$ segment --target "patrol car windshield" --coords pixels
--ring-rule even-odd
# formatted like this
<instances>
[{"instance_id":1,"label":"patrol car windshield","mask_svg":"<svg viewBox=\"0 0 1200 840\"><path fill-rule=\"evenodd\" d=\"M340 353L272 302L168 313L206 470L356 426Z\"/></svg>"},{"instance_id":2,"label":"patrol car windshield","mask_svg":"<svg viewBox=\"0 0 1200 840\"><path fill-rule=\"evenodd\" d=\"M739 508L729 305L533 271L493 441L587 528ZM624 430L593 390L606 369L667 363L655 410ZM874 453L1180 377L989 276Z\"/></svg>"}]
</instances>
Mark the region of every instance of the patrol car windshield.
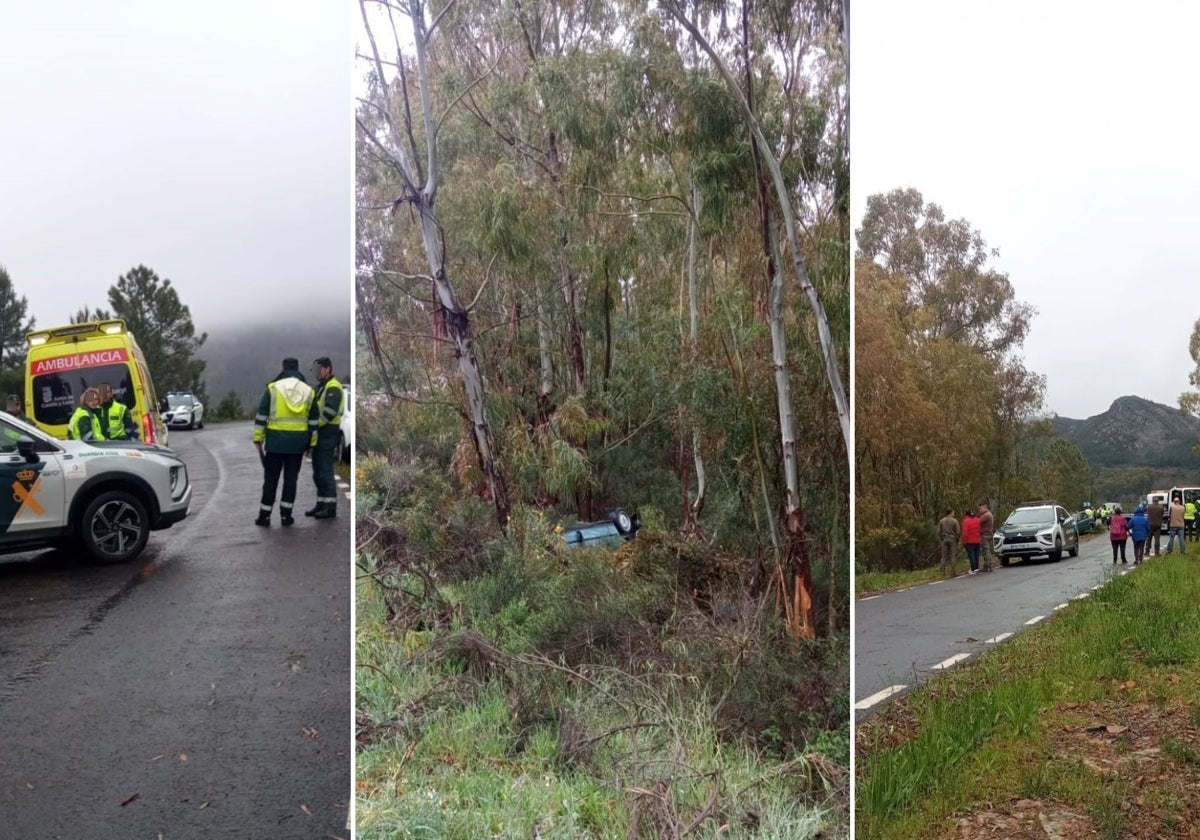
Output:
<instances>
[{"instance_id":1,"label":"patrol car windshield","mask_svg":"<svg viewBox=\"0 0 1200 840\"><path fill-rule=\"evenodd\" d=\"M1037 508L1023 508L1015 510L1009 517L1006 524L1013 525L1037 525L1050 524L1055 522L1054 509L1049 507L1039 507Z\"/></svg>"},{"instance_id":2,"label":"patrol car windshield","mask_svg":"<svg viewBox=\"0 0 1200 840\"><path fill-rule=\"evenodd\" d=\"M192 395L188 394L169 394L167 398L169 405L172 409L182 407L191 407L194 402Z\"/></svg>"},{"instance_id":3,"label":"patrol car windshield","mask_svg":"<svg viewBox=\"0 0 1200 840\"><path fill-rule=\"evenodd\" d=\"M66 425L80 402L80 397L86 389L109 383L113 389L116 399L127 405L132 406L126 395L132 393L129 369L125 364L104 365L44 374L33 377L33 395L32 416L43 425Z\"/></svg>"}]
</instances>

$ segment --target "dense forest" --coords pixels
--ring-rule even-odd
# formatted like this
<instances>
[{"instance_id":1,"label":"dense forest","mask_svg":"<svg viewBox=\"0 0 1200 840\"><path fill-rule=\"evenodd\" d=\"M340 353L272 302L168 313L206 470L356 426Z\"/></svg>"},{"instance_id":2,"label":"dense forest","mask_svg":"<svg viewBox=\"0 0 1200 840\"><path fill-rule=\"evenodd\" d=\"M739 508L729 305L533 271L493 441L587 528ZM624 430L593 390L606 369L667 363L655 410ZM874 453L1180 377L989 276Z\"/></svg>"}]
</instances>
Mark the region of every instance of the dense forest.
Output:
<instances>
[{"instance_id":1,"label":"dense forest","mask_svg":"<svg viewBox=\"0 0 1200 840\"><path fill-rule=\"evenodd\" d=\"M1026 368L1019 353L1035 312L1017 299L1007 275L993 264L994 254L981 233L965 219L948 219L943 209L912 188L871 196L857 238L855 306L856 332L856 558L862 570L889 571L936 565L935 523L950 510L961 513L987 500L1001 521L1016 503L1030 498L1054 498L1071 508L1082 504L1093 490L1092 466L1077 446L1059 435L1043 411L1044 377Z\"/></svg>"},{"instance_id":2,"label":"dense forest","mask_svg":"<svg viewBox=\"0 0 1200 840\"><path fill-rule=\"evenodd\" d=\"M360 65L368 81L358 109L358 295L359 837L393 836L418 821L443 836L661 837L722 830L732 836L845 834L848 754L849 494L849 131L843 8L825 3L669 3L364 3ZM617 550L569 548L559 533L577 521L603 521L618 507L638 512L638 537Z\"/></svg>"}]
</instances>

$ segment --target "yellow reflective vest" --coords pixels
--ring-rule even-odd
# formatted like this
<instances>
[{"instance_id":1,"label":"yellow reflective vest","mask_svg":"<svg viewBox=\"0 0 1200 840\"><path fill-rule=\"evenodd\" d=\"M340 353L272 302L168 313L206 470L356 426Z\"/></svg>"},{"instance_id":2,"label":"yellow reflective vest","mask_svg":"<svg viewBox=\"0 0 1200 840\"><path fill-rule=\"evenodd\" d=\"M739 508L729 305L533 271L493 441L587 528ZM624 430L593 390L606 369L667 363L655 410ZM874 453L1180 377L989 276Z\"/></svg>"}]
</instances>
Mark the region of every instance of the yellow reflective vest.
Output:
<instances>
[{"instance_id":1,"label":"yellow reflective vest","mask_svg":"<svg viewBox=\"0 0 1200 840\"><path fill-rule=\"evenodd\" d=\"M104 434L103 425L100 420L91 410L84 406L79 406L75 411L69 422L68 433L70 439L89 441L102 441L106 439Z\"/></svg>"}]
</instances>

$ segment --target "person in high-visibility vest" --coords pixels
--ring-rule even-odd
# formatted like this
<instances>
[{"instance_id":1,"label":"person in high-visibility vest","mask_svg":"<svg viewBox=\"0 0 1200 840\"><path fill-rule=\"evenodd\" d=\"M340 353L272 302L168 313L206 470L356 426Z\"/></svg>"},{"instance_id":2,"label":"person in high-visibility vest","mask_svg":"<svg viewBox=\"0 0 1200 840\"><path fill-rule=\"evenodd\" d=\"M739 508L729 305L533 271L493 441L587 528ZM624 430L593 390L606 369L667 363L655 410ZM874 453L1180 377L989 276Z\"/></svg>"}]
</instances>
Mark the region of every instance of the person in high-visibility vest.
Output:
<instances>
[{"instance_id":1,"label":"person in high-visibility vest","mask_svg":"<svg viewBox=\"0 0 1200 840\"><path fill-rule=\"evenodd\" d=\"M1184 527L1186 538L1190 541L1196 541L1195 525L1196 523L1196 506L1194 501L1187 501L1184 506L1185 510L1184 517Z\"/></svg>"},{"instance_id":2,"label":"person in high-visibility vest","mask_svg":"<svg viewBox=\"0 0 1200 840\"><path fill-rule=\"evenodd\" d=\"M259 512L255 525L269 526L280 475L283 474L283 486L280 501L281 526L290 526L294 523L293 510L298 478L304 455L309 449L316 421L310 418L314 392L300 373L298 359L288 357L282 361L282 372L267 385L256 414L253 439L264 468L264 480Z\"/></svg>"},{"instance_id":3,"label":"person in high-visibility vest","mask_svg":"<svg viewBox=\"0 0 1200 840\"><path fill-rule=\"evenodd\" d=\"M111 440L139 440L139 435L138 425L133 421L129 407L116 400L114 392L110 383L104 382L99 387L101 399L100 411L106 439Z\"/></svg>"},{"instance_id":4,"label":"person in high-visibility vest","mask_svg":"<svg viewBox=\"0 0 1200 840\"><path fill-rule=\"evenodd\" d=\"M87 388L81 396L79 405L70 419L68 426L68 439L94 442L105 440L102 418L99 413L100 395L96 388Z\"/></svg>"},{"instance_id":5,"label":"person in high-visibility vest","mask_svg":"<svg viewBox=\"0 0 1200 840\"><path fill-rule=\"evenodd\" d=\"M304 512L307 516L324 519L336 517L337 499L337 489L334 474L334 460L340 438L340 424L345 408L345 392L343 386L334 376L331 360L327 357L320 357L314 361L313 368L319 383L314 396L312 411L317 424L312 440L313 478L317 494L316 506Z\"/></svg>"}]
</instances>

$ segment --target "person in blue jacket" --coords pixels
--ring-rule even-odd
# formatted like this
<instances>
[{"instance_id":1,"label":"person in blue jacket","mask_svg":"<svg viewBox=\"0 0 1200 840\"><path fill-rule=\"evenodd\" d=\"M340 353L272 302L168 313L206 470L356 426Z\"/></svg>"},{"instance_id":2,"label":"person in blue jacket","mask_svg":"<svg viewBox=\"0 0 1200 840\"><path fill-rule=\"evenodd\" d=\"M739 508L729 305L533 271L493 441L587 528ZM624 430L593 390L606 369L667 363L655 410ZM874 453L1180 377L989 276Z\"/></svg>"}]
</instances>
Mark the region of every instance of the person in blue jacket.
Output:
<instances>
[{"instance_id":1,"label":"person in blue jacket","mask_svg":"<svg viewBox=\"0 0 1200 840\"><path fill-rule=\"evenodd\" d=\"M1135 559L1133 565L1139 565L1144 557L1146 545L1150 532L1150 526L1144 505L1139 504L1129 521L1129 530L1133 542Z\"/></svg>"}]
</instances>

